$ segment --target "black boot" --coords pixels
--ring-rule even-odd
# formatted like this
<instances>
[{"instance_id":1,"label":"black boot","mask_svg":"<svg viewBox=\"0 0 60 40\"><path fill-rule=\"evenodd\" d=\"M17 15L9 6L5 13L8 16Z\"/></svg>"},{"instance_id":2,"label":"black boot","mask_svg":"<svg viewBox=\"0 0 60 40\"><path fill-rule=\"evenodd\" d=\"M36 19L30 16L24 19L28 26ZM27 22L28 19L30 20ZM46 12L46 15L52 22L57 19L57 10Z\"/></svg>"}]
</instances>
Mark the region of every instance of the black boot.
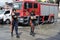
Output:
<instances>
[{"instance_id":1,"label":"black boot","mask_svg":"<svg viewBox=\"0 0 60 40\"><path fill-rule=\"evenodd\" d=\"M20 37L17 33L16 36L17 34L16 38L20 38Z\"/></svg>"},{"instance_id":2,"label":"black boot","mask_svg":"<svg viewBox=\"0 0 60 40\"><path fill-rule=\"evenodd\" d=\"M30 35L32 35L32 31L31 30Z\"/></svg>"},{"instance_id":3,"label":"black boot","mask_svg":"<svg viewBox=\"0 0 60 40\"><path fill-rule=\"evenodd\" d=\"M13 37L13 32L11 32L11 37Z\"/></svg>"},{"instance_id":4,"label":"black boot","mask_svg":"<svg viewBox=\"0 0 60 40\"><path fill-rule=\"evenodd\" d=\"M35 36L35 34L33 30L32 32L31 30L30 35Z\"/></svg>"},{"instance_id":5,"label":"black boot","mask_svg":"<svg viewBox=\"0 0 60 40\"><path fill-rule=\"evenodd\" d=\"M16 38L20 38L21 37L17 35Z\"/></svg>"},{"instance_id":6,"label":"black boot","mask_svg":"<svg viewBox=\"0 0 60 40\"><path fill-rule=\"evenodd\" d=\"M33 31L32 34L33 38L35 35L35 33Z\"/></svg>"}]
</instances>

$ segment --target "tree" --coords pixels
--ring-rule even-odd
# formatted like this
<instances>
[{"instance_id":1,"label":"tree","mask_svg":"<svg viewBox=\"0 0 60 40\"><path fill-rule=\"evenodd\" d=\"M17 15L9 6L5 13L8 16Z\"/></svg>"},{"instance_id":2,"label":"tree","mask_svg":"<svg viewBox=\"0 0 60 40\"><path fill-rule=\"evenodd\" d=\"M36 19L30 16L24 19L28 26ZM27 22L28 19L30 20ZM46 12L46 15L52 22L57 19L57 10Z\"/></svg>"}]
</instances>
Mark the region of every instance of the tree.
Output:
<instances>
[{"instance_id":1,"label":"tree","mask_svg":"<svg viewBox=\"0 0 60 40\"><path fill-rule=\"evenodd\" d=\"M41 2L41 0L38 0L38 2Z\"/></svg>"},{"instance_id":2,"label":"tree","mask_svg":"<svg viewBox=\"0 0 60 40\"><path fill-rule=\"evenodd\" d=\"M51 2L49 3L54 3L54 1L52 0L48 0Z\"/></svg>"}]
</instances>

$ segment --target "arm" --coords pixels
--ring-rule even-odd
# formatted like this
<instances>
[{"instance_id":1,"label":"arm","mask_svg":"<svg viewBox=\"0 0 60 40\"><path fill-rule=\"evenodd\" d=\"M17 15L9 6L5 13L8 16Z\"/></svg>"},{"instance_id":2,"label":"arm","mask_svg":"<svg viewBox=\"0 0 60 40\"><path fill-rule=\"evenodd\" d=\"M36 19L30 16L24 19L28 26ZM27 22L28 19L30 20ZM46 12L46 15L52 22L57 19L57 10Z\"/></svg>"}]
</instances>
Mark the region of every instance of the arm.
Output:
<instances>
[{"instance_id":1,"label":"arm","mask_svg":"<svg viewBox=\"0 0 60 40\"><path fill-rule=\"evenodd\" d=\"M12 11L10 12L11 14L11 19L10 28L10 32L12 32Z\"/></svg>"}]
</instances>

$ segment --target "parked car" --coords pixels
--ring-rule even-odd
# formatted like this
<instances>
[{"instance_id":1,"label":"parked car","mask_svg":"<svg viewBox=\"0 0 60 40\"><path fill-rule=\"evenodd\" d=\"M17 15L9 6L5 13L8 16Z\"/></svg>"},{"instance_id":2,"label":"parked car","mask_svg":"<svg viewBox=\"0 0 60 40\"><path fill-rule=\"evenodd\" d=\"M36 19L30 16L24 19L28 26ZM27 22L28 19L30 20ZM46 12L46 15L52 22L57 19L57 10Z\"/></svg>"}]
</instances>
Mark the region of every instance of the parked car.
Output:
<instances>
[{"instance_id":1,"label":"parked car","mask_svg":"<svg viewBox=\"0 0 60 40\"><path fill-rule=\"evenodd\" d=\"M9 9L8 11L2 10L0 10L0 23L4 23L9 24L11 20L11 15Z\"/></svg>"}]
</instances>

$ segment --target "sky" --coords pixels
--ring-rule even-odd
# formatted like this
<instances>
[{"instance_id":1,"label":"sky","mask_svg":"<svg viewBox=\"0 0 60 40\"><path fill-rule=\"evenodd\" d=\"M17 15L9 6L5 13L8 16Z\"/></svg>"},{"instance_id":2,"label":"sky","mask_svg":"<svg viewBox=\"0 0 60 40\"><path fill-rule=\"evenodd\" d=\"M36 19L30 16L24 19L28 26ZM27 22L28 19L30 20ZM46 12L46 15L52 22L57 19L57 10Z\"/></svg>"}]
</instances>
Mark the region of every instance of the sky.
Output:
<instances>
[{"instance_id":1,"label":"sky","mask_svg":"<svg viewBox=\"0 0 60 40\"><path fill-rule=\"evenodd\" d=\"M0 2L12 2L12 0L0 0Z\"/></svg>"},{"instance_id":2,"label":"sky","mask_svg":"<svg viewBox=\"0 0 60 40\"><path fill-rule=\"evenodd\" d=\"M3 6L5 2L9 2L9 3L13 1L11 0L0 0L0 7L2 4Z\"/></svg>"}]
</instances>

